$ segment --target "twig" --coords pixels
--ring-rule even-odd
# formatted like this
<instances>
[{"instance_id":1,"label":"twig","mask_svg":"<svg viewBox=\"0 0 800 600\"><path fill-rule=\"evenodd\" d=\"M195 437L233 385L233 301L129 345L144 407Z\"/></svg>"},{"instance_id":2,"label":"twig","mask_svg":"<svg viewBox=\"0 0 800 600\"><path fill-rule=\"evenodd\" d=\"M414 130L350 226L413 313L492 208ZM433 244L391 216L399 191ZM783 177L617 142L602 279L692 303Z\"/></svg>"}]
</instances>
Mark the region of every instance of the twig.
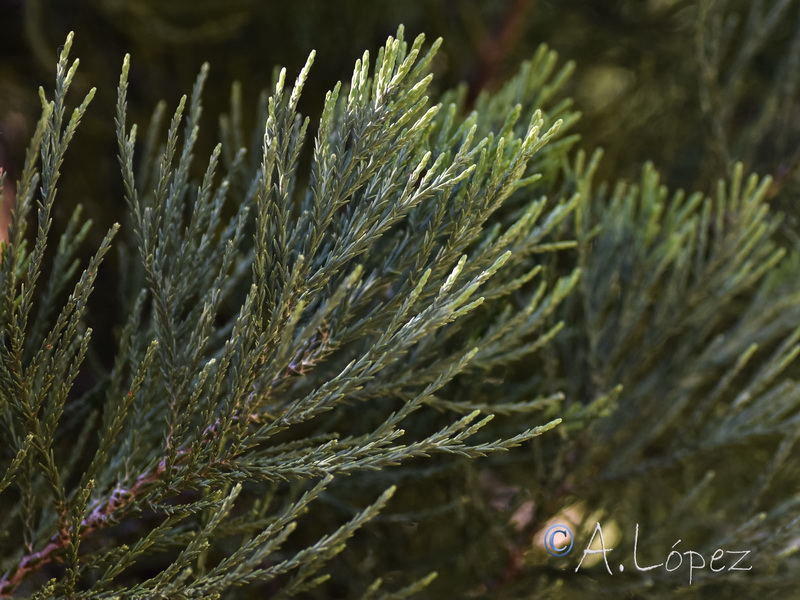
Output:
<instances>
[{"instance_id":1,"label":"twig","mask_svg":"<svg viewBox=\"0 0 800 600\"><path fill-rule=\"evenodd\" d=\"M526 17L536 4L536 0L512 0L500 30L496 35L487 35L481 40L479 52L480 56L476 76L472 83L469 94L470 103L481 90L488 87L501 75L499 72L502 65L518 42L523 33Z\"/></svg>"}]
</instances>

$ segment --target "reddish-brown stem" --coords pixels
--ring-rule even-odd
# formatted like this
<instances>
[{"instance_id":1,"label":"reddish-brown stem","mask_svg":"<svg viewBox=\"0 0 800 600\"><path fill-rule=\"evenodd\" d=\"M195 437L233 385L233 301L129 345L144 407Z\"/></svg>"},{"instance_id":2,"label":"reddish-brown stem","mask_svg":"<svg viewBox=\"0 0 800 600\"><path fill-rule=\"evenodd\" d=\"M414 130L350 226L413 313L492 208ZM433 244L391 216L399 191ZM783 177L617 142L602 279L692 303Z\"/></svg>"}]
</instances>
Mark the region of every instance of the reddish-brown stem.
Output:
<instances>
[{"instance_id":1,"label":"reddish-brown stem","mask_svg":"<svg viewBox=\"0 0 800 600\"><path fill-rule=\"evenodd\" d=\"M156 468L142 473L129 488L116 487L107 498L98 501L82 521L79 528L79 537L84 538L93 532L115 524L118 520L118 513L132 502L149 486L160 480L166 471L166 459L162 459ZM29 574L36 571L43 566L59 559L61 552L65 550L69 542L68 534L62 531L51 538L41 550L28 552L17 564L0 579L0 599L11 598L15 590ZM219 431L220 420L205 428L203 442L209 442ZM260 415L251 414L246 416L249 422L259 423ZM179 459L187 454L187 450L180 450L177 454Z\"/></svg>"},{"instance_id":2,"label":"reddish-brown stem","mask_svg":"<svg viewBox=\"0 0 800 600\"><path fill-rule=\"evenodd\" d=\"M479 91L490 86L500 75L500 68L518 42L523 33L527 16L534 6L537 0L512 0L504 17L500 30L494 35L487 35L481 40L479 52L479 59L476 76L470 87L470 103L474 100Z\"/></svg>"},{"instance_id":3,"label":"reddish-brown stem","mask_svg":"<svg viewBox=\"0 0 800 600\"><path fill-rule=\"evenodd\" d=\"M8 242L8 230L11 220L11 212L13 209L15 201L15 186L13 180L7 173L2 186L2 206L0 206L0 242ZM2 166L0 166L0 176L4 171Z\"/></svg>"},{"instance_id":4,"label":"reddish-brown stem","mask_svg":"<svg viewBox=\"0 0 800 600\"><path fill-rule=\"evenodd\" d=\"M11 112L0 121L0 173L5 173L5 180L2 187L2 205L0 205L0 242L8 242L8 229L11 222L11 213L15 206L16 186L15 181L17 174L14 164L14 158L19 152L20 148L24 147L27 136L27 124L21 113Z\"/></svg>"},{"instance_id":5,"label":"reddish-brown stem","mask_svg":"<svg viewBox=\"0 0 800 600\"><path fill-rule=\"evenodd\" d=\"M143 489L159 480L166 468L166 464L163 459L155 469L141 474L130 488L117 487L108 498L97 502L89 514L82 520L79 530L79 535L83 538L95 531L106 527L115 522L115 514L130 504ZM30 573L59 558L60 553L65 549L69 542L69 537L62 532L52 537L42 549L25 555L16 566L0 578L0 598L11 598L15 590Z\"/></svg>"},{"instance_id":6,"label":"reddish-brown stem","mask_svg":"<svg viewBox=\"0 0 800 600\"><path fill-rule=\"evenodd\" d=\"M89 513L82 521L79 528L79 536L83 539L93 532L115 524L119 519L118 513L136 499L144 489L160 480L168 468L164 457L155 469L142 473L130 488L116 487L107 498L97 501ZM15 590L29 574L36 571L43 566L59 559L69 543L70 539L67 531L62 531L50 538L43 548L37 551L30 550L19 562L0 579L0 600L11 598ZM221 422L218 418L214 423L205 428L201 442L208 443L219 433ZM249 424L259 424L263 415L248 413L244 418ZM302 358L299 366L314 366L314 359ZM177 455L178 459L186 455L188 450L178 450ZM241 420L241 416L234 415L233 421ZM323 336L323 343L328 340ZM293 369L291 364L288 370Z\"/></svg>"}]
</instances>

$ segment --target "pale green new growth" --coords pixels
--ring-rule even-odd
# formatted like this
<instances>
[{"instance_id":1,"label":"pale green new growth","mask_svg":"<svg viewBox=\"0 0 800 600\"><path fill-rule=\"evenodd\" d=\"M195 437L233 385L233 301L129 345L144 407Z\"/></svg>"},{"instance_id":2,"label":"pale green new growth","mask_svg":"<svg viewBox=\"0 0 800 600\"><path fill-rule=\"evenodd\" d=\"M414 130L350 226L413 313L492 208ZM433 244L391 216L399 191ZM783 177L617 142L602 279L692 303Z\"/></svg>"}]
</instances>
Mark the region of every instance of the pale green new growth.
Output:
<instances>
[{"instance_id":1,"label":"pale green new growth","mask_svg":"<svg viewBox=\"0 0 800 600\"><path fill-rule=\"evenodd\" d=\"M298 521L337 476L399 465L413 458L447 454L476 457L518 446L559 424L557 418L494 441L477 434L491 419L491 403L464 401L446 392L453 379L517 360L544 346L563 325L550 322L552 312L579 280L577 270L551 287L541 281L542 268L531 264L537 254L572 246L543 242L577 205L578 196L555 202L532 198L519 207L520 216L507 226L492 217L507 199L541 178L530 166L563 125L551 115L512 104L530 100L524 87L546 82L553 65L526 68L507 90L463 119L460 98L445 105L430 103L428 68L440 41L424 52L422 35L408 46L401 31L380 50L372 69L368 52L357 62L350 86L329 92L313 138L307 180L302 174L310 120L297 114L297 104L312 63L313 52L290 90L283 69L264 107L263 137L256 148L243 148L238 87L234 86L232 115L222 120L223 141L213 151L199 183L192 180L207 65L202 69L190 98L182 98L169 124L165 142L156 150L162 108L155 114L137 173L137 128L126 123L129 58L122 63L116 118L119 159L131 223L124 228L140 259L121 253L130 316L120 333L113 368L94 395L70 393L89 346L91 330L83 326L87 300L116 225L82 273L65 305L53 320L54 304L79 268L73 256L89 230L78 208L61 238L35 320L30 318L47 246L61 160L92 95L64 123L65 97L78 62L67 67L71 36L60 55L55 101L46 101L19 188L20 201L3 263L2 423L13 455L0 486L19 490L12 531L24 537L23 554L7 557L0 595L7 598L44 565L62 561L68 570L37 597L116 597L126 572L143 557L169 548L172 558L162 571L125 589L125 598L215 598L230 588L290 574L282 593L292 595L323 582L325 564L342 550L347 539L389 501L393 487L343 525L304 547L291 541ZM144 509L161 520L116 548L97 545L107 529L140 518ZM308 481L314 486L294 500L286 487L271 485L274 498L258 499L242 485ZM409 420L432 408L456 415L424 433ZM344 428L325 413L355 409L370 407L358 427ZM499 412L530 412L553 400L497 402ZM26 217L37 200L39 225L31 251L24 240ZM210 552L233 534L240 541L224 559ZM384 598L404 598L432 581L428 577ZM64 462L54 451L65 435L71 442L71 458ZM377 597L380 579L363 596Z\"/></svg>"},{"instance_id":2,"label":"pale green new growth","mask_svg":"<svg viewBox=\"0 0 800 600\"><path fill-rule=\"evenodd\" d=\"M729 48L726 1L703 0L697 17L701 97L718 157L729 177L704 193L671 192L648 162L636 183L596 184L601 153L572 152L578 115L561 92L574 67L543 46L505 86L469 99L465 85L430 98L437 42L405 41L402 27L375 56L365 51L349 80L318 99L319 120L297 113L316 53L294 77L279 69L255 108L252 132L242 86L232 85L230 113L219 117L219 143L211 146L201 103L209 65L170 116L159 103L145 132L127 121L130 59L122 60L115 119L121 180L117 205L127 208L90 258L77 258L91 232L80 206L52 226L63 159L94 92L67 118L66 96L78 64L68 62L72 36L61 51L53 100L42 93L42 110L17 187L17 205L0 269L0 598L349 598L399 600L410 597L581 598L598 594L725 597L797 589L800 510L797 488L800 399L796 360L800 352L800 256L782 214L769 204L781 182L753 175L728 160L738 145L757 147L782 118L793 114L800 34L794 36L779 71L788 77L767 95L754 125L729 138L730 120L742 109L745 72L790 5L784 0L752 3L741 47ZM717 549L750 551L747 572L640 570L629 564L635 548L640 564L657 564L678 544L709 560ZM579 569L581 532L600 523L618 528L613 559L627 568L608 574L604 563ZM567 518L576 520L576 549L571 557L552 557L539 542L543 528ZM116 317L113 342L90 339L98 311ZM637 125L622 113L612 124L624 132Z\"/></svg>"}]
</instances>

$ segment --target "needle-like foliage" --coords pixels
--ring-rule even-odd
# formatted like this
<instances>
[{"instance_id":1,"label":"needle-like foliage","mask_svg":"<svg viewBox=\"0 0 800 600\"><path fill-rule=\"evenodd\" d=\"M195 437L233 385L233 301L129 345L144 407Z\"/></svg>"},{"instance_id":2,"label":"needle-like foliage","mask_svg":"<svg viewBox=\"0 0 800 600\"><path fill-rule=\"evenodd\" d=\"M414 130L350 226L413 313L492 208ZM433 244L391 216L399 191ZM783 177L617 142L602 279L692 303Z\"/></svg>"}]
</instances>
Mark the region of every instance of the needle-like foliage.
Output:
<instances>
[{"instance_id":1,"label":"needle-like foliage","mask_svg":"<svg viewBox=\"0 0 800 600\"><path fill-rule=\"evenodd\" d=\"M232 85L229 113L219 117L219 143L210 150L202 103L208 65L171 114L159 103L144 135L128 118L130 58L124 57L117 93L115 125L120 184L108 207L118 221L89 256L90 225L81 208L59 204L58 186L67 151L95 92L68 111L78 62L69 63L71 35L60 53L53 99L41 91L42 113L15 189L16 207L0 269L0 598L361 598L428 598L743 597L790 597L800 584L799 437L800 259L790 218L778 211L793 189L789 181L751 175L731 158L757 154L797 106L793 76L756 99L750 66L791 5L784 0L752 3L741 48L729 43L737 22L724 17L734 2L700 2L697 43L702 111L710 124L709 155L692 168L729 173L712 191L672 193L649 162L636 182L598 183L602 153L576 150L578 114L562 90L575 67L544 46L501 88L472 95L464 86L438 93L431 72L439 42L405 41L402 27L374 57L365 52L350 78L319 99L319 120L298 113L316 54L293 77L279 69L253 112L242 106L242 85ZM732 133L739 105L760 105L754 126ZM571 527L572 554L558 553L545 532ZM800 45L795 36L778 72L791 73ZM618 113L614 126L623 134L640 122ZM91 338L98 313L115 329Z\"/></svg>"},{"instance_id":2,"label":"needle-like foliage","mask_svg":"<svg viewBox=\"0 0 800 600\"><path fill-rule=\"evenodd\" d=\"M463 399L447 390L456 377L474 378L536 351L556 333L546 319L577 282L577 270L547 287L537 256L571 245L545 245L545 237L575 208L577 196L553 200L530 193L544 174L552 178L566 144L547 146L569 115L564 104L546 113L529 103L528 89L542 85L555 64L527 66L513 86L465 117L462 94L441 105L428 100L429 66L440 42L425 50L422 35L409 45L400 30L372 60L364 53L348 86L337 85L326 97L321 119L312 132L296 109L314 54L290 87L282 70L263 108L262 133L251 148L243 147L237 100L199 180L193 178L207 67L203 67L191 96L180 100L160 145L156 117L141 160L137 159L137 127L126 124L128 58L123 62L116 121L130 251L121 254L129 316L118 333L112 369L86 394L75 389L91 341L85 313L98 271L119 227L115 225L82 272L73 257L88 228L77 208L47 270L45 260L61 162L92 94L66 119L67 92L78 65L68 62L71 37L62 50L53 101L42 95L43 112L20 183L18 207L2 263L2 420L6 524L0 597L38 590L35 597L136 598L214 598L240 586L280 580L286 597L321 583L327 561L341 552L347 539L391 499L393 486L363 504L352 517L308 540L315 530L302 519L335 479L436 455L477 457L518 446L558 425L559 419L535 417L512 435L493 439L479 434L492 419L492 402ZM531 413L539 403L528 399L497 401L500 412ZM510 222L495 217L510 196L524 197ZM39 223L32 243L26 236L27 217L35 207ZM160 556L158 568L145 577L137 575L151 556ZM72 288L62 307L57 301Z\"/></svg>"}]
</instances>

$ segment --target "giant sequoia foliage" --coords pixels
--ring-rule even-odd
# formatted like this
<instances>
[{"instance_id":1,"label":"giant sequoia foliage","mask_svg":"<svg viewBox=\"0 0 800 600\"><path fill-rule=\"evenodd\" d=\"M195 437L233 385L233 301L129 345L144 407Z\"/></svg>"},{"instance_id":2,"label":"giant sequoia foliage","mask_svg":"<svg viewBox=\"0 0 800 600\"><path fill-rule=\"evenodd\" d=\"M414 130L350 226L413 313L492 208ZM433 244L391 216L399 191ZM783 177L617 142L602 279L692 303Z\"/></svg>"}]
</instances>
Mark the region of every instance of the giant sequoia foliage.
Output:
<instances>
[{"instance_id":1,"label":"giant sequoia foliage","mask_svg":"<svg viewBox=\"0 0 800 600\"><path fill-rule=\"evenodd\" d=\"M243 106L241 86L234 85L217 134L202 108L208 66L171 113L160 103L144 131L127 117L130 62L126 56L117 90L115 126L120 191L102 200L117 220L86 259L91 224L80 205L64 205L57 190L62 170L92 175L92 164L70 163L69 143L79 138L95 92L73 101L78 63L70 61L71 35L60 52L54 93L40 92L42 113L13 189L17 201L0 266L0 515L0 598L216 598L593 597L758 596L788 597L798 585L800 388L795 360L800 350L800 261L787 202L793 171L778 180L744 173L738 143L754 164L796 100L792 82L766 92L753 127L729 127L738 103L756 102L742 91L748 66L791 3L753 3L740 52L726 44L737 22L725 18L724 3L704 3L697 49L704 69L700 95L709 118L709 159L693 169L708 178L721 163L729 171L708 194L668 190L651 163L634 182L603 183L602 153L579 149L580 116L565 95L574 67L543 45L503 87L473 96L465 86L439 92L430 73L440 42L405 41L402 28L376 53L357 60L352 78L318 100L318 120L299 114L315 53L294 76L280 69L254 109ZM794 37L781 74L800 51ZM567 526L573 551L558 537Z\"/></svg>"}]
</instances>

